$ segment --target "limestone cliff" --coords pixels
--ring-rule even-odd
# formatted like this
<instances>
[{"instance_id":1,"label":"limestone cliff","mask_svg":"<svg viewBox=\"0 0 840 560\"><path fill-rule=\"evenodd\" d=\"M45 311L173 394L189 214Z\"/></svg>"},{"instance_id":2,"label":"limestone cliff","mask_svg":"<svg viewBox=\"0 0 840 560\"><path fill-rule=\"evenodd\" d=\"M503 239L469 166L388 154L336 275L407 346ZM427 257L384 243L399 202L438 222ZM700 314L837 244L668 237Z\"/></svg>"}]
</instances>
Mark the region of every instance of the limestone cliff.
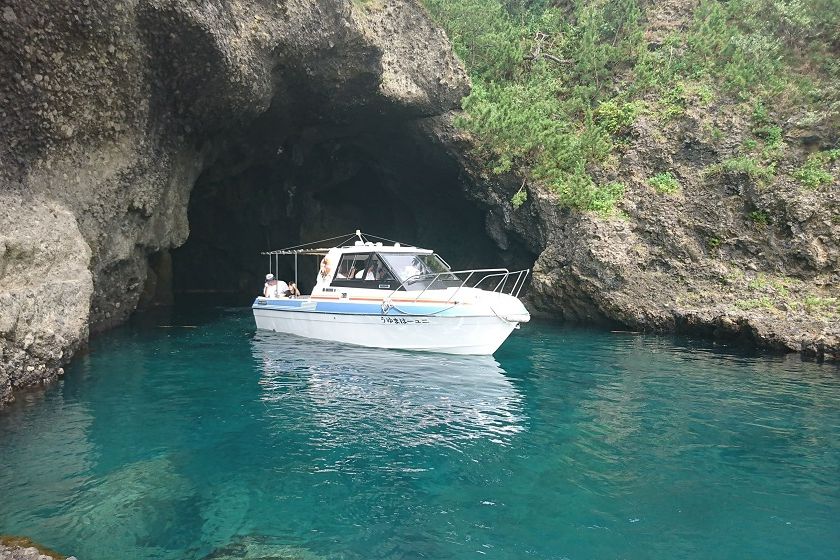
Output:
<instances>
[{"instance_id":1,"label":"limestone cliff","mask_svg":"<svg viewBox=\"0 0 840 560\"><path fill-rule=\"evenodd\" d=\"M621 178L629 186L616 215L610 217L562 208L552 191L526 182L520 175L488 176L474 150L474 139L453 126L451 115L434 118L418 127L418 134L460 162L472 198L487 209L487 230L501 245L517 241L538 256L527 296L533 310L549 318L617 325L622 329L683 333L801 354L819 359L837 360L840 355L840 192L836 186L819 191L803 189L792 180L793 161L771 188L744 172L728 171L713 175L704 172L710 164L728 157L743 140L747 127L723 107L716 119L735 119L727 127L732 136L723 147L715 147L699 124L709 116L695 111L663 132L657 130L644 118L635 123L628 147L616 169L606 172L608 178ZM672 194L656 193L646 179L664 165L678 170L682 189ZM521 189L528 191L528 200L518 209L511 202L512 195Z\"/></svg>"},{"instance_id":2,"label":"limestone cliff","mask_svg":"<svg viewBox=\"0 0 840 560\"><path fill-rule=\"evenodd\" d=\"M425 128L425 136L445 147L469 175L470 195L488 210L488 231L502 244L516 238L538 256L529 295L533 308L556 318L611 321L633 330L684 332L835 359L840 355L840 110L837 67L823 62L837 59L837 19L818 2L776 3L757 0L635 2L508 2L497 0L426 0L439 22L450 30L458 51L465 58L475 86L455 129L444 118Z\"/></svg>"},{"instance_id":3,"label":"limestone cliff","mask_svg":"<svg viewBox=\"0 0 840 560\"><path fill-rule=\"evenodd\" d=\"M345 125L349 122L401 120L437 114L456 106L469 85L443 34L415 1L267 0L142 0L33 3L22 0L0 1L0 315L0 401L8 397L12 388L51 378L87 337L89 332L122 322L135 309L147 279L149 255L182 244L188 236L187 204L196 179L223 151L229 138L266 118L280 138L308 123Z\"/></svg>"}]
</instances>

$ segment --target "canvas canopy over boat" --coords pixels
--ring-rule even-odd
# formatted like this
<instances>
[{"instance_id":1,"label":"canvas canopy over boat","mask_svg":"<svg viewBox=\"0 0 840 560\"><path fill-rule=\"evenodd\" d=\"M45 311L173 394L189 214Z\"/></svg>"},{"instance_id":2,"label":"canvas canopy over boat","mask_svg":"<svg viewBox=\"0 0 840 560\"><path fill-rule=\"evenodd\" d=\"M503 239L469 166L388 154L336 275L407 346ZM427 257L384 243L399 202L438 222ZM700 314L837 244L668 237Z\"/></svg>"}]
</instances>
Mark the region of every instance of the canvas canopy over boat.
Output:
<instances>
[{"instance_id":1,"label":"canvas canopy over boat","mask_svg":"<svg viewBox=\"0 0 840 560\"><path fill-rule=\"evenodd\" d=\"M509 271L505 268L454 270L434 251L364 234L357 230L355 234L264 253L274 269L281 256L295 256L295 282L297 282L299 256L315 256L321 260L315 287L310 295L294 297L257 297L252 306L257 328L307 337L371 347L442 352L456 354L492 355L519 324L530 321L530 315L518 298L530 270ZM318 246L342 238L334 247Z\"/></svg>"}]
</instances>

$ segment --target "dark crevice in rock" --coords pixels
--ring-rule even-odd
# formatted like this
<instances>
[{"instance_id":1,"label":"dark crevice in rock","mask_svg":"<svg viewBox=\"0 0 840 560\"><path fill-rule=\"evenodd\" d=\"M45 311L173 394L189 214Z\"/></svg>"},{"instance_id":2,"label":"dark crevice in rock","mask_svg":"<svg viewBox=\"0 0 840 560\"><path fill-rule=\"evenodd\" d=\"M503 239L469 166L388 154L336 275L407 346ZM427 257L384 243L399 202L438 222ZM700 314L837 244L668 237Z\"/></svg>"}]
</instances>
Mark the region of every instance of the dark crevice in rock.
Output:
<instances>
[{"instance_id":1,"label":"dark crevice in rock","mask_svg":"<svg viewBox=\"0 0 840 560\"><path fill-rule=\"evenodd\" d=\"M154 253L148 257L148 263L146 279L138 303L138 309L145 309L153 306L170 305L174 304L173 283L173 269L171 252L165 249Z\"/></svg>"}]
</instances>

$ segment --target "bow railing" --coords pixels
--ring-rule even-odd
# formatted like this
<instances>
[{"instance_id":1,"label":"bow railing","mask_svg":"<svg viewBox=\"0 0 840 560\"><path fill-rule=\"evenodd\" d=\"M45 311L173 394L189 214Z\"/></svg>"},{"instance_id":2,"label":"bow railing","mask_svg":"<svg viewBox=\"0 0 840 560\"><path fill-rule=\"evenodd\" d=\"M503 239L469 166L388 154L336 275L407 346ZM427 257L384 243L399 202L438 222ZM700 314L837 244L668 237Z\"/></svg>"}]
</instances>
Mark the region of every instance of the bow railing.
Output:
<instances>
[{"instance_id":1,"label":"bow railing","mask_svg":"<svg viewBox=\"0 0 840 560\"><path fill-rule=\"evenodd\" d=\"M402 289L406 292L418 290L410 290L409 286L428 281L419 292L414 301L418 300L429 290L456 288L448 297L445 303L451 302L462 288L475 288L494 293L511 295L518 298L530 272L530 268L512 272L505 268L497 268L493 269L470 269L455 271L448 271L413 275L406 279L394 290L389 294L388 299Z\"/></svg>"}]
</instances>

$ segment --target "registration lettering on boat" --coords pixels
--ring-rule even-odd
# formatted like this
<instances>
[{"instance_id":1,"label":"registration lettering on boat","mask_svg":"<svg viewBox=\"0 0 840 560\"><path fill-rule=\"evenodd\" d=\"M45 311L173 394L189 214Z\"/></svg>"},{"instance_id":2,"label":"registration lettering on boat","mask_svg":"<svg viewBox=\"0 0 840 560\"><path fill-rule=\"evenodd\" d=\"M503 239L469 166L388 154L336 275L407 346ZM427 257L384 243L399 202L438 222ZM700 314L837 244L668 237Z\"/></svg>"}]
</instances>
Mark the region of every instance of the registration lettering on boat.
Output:
<instances>
[{"instance_id":1,"label":"registration lettering on boat","mask_svg":"<svg viewBox=\"0 0 840 560\"><path fill-rule=\"evenodd\" d=\"M381 317L382 323L389 324L399 325L400 324L429 324L429 320L425 318L415 318L393 317Z\"/></svg>"}]
</instances>

